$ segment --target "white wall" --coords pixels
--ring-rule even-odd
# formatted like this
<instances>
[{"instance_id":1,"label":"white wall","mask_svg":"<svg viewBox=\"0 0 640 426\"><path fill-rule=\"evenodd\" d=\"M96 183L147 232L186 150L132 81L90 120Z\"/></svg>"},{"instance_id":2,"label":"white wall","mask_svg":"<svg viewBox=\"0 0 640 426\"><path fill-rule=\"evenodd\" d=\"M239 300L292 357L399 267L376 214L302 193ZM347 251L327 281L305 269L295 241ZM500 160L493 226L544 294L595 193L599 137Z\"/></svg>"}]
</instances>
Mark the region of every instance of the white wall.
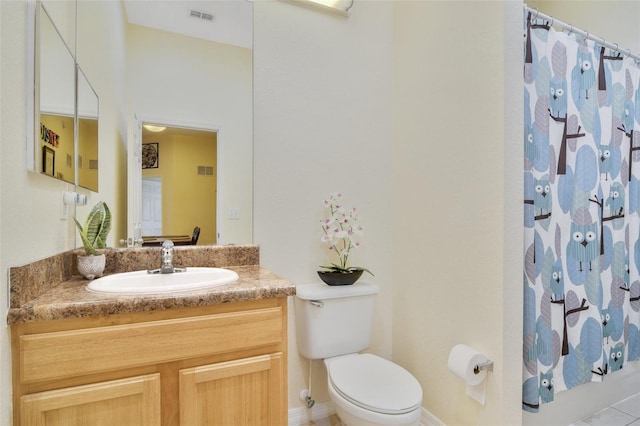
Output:
<instances>
[{"instance_id":1,"label":"white wall","mask_svg":"<svg viewBox=\"0 0 640 426\"><path fill-rule=\"evenodd\" d=\"M254 121L254 240L261 247L261 264L297 284L319 280L316 271L326 258L326 246L320 243L321 231L318 223L325 213L322 203L330 192L342 192L344 205L358 207L365 233L361 239L362 247L353 254L353 264L370 268L376 276L363 278L381 285L371 352L391 358L392 238L393 210L400 207L392 204L392 125L391 103L392 77L392 2L356 1L349 19L280 1L254 2ZM299 358L296 345L293 307L290 303L289 340L289 410L303 405L298 397L300 390L307 387L308 361ZM313 396L318 403L327 401L325 367L317 361L314 365Z\"/></svg>"},{"instance_id":2,"label":"white wall","mask_svg":"<svg viewBox=\"0 0 640 426\"><path fill-rule=\"evenodd\" d=\"M252 53L250 49L210 42L196 38L177 35L136 25L128 25L128 62L127 75L132 114L137 113L138 117L156 119L162 123L175 122L187 125L198 124L220 129L218 136L219 157L224 161L224 174L218 180L222 196L218 209L222 216L222 244L252 242L253 205L252 201ZM239 208L240 220L228 220L229 208Z\"/></svg>"},{"instance_id":3,"label":"white wall","mask_svg":"<svg viewBox=\"0 0 640 426\"><path fill-rule=\"evenodd\" d=\"M64 221L60 220L63 190L72 190L74 186L33 173L27 173L25 152L26 126L26 76L28 47L26 43L27 4L25 0L0 1L0 82L2 93L0 100L0 156L2 160L0 170L0 236L0 271L0 287L0 318L6 318L8 303L8 268L25 264L71 249L75 247L75 228L71 219ZM92 66L103 71L87 73L100 98L101 116L105 124L101 121L100 135L101 139L100 158L107 164L112 164L118 149L116 145L121 137L117 127L119 106L114 105L116 97L124 99L124 85L118 85L119 81L110 76L111 69L124 69L123 57L112 52L125 52L117 30L122 27L123 17L120 3L105 1L96 5L101 12L93 23L101 23L99 27L105 30L98 35L110 34L110 37L96 37L96 43L101 40L102 54L92 57ZM0 326L0 424L9 425L11 417L11 370L9 336L9 328ZM117 169L104 167L100 169L101 194L92 193L91 198L94 202L100 199L113 200L117 178Z\"/></svg>"}]
</instances>

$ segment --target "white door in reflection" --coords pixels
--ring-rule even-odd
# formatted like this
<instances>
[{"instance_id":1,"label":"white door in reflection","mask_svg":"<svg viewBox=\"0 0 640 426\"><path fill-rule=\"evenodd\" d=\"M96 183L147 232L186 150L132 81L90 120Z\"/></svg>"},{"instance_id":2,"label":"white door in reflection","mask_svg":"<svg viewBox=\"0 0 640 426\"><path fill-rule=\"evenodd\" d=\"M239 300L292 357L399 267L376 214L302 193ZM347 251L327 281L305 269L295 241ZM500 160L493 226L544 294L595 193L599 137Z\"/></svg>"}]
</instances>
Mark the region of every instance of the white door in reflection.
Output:
<instances>
[{"instance_id":1,"label":"white door in reflection","mask_svg":"<svg viewBox=\"0 0 640 426\"><path fill-rule=\"evenodd\" d=\"M142 219L141 224L143 236L149 236L162 235L162 184L161 177L142 177Z\"/></svg>"}]
</instances>

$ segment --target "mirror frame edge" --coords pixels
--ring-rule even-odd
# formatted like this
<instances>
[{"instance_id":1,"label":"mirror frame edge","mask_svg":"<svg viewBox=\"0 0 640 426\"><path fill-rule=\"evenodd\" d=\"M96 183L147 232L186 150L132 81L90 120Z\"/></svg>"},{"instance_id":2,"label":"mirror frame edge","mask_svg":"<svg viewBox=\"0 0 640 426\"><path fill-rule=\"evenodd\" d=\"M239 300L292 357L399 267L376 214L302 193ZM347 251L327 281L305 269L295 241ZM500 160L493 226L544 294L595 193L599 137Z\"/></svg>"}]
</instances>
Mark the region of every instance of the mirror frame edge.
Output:
<instances>
[{"instance_id":1,"label":"mirror frame edge","mask_svg":"<svg viewBox=\"0 0 640 426\"><path fill-rule=\"evenodd\" d=\"M27 46L26 69L26 94L27 92L26 102L26 167L29 172L37 173L37 160L35 147L38 133L36 123L36 117L39 113L40 106L39 97L39 71L37 71L39 64L38 58L39 50L39 31L37 30L40 20L39 15L37 12L40 4L40 0L26 0L27 9L26 42Z\"/></svg>"}]
</instances>

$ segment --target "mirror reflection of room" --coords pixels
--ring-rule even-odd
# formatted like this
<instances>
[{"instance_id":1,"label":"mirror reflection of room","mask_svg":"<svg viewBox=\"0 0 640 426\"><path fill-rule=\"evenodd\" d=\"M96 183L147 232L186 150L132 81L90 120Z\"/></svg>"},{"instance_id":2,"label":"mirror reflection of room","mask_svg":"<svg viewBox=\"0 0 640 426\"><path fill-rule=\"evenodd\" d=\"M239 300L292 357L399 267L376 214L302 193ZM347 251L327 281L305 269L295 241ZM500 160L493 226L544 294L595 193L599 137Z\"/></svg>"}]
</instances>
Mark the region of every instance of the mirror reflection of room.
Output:
<instances>
[{"instance_id":1,"label":"mirror reflection of room","mask_svg":"<svg viewBox=\"0 0 640 426\"><path fill-rule=\"evenodd\" d=\"M78 66L77 73L77 137L78 141L77 146L78 153L77 158L78 186L97 192L98 190L98 132L99 128L98 123L98 98L96 94L82 70Z\"/></svg>"},{"instance_id":2,"label":"mirror reflection of room","mask_svg":"<svg viewBox=\"0 0 640 426\"><path fill-rule=\"evenodd\" d=\"M252 242L253 135L252 131L253 83L252 38L252 2L202 2L191 6L195 10L221 11L213 23L191 15L187 2L173 1L125 1L127 21L127 84L131 110L136 118L130 125L130 132L125 143L158 143L158 168L144 168L145 185L160 185L151 180L162 172L162 201L155 204L162 206L161 217L154 216L155 225L147 225L142 215L152 216L147 212L150 201L143 203L137 190L142 187L136 176L138 158L128 158L127 183L127 234L117 236L130 246L147 245L148 237L160 235L186 238L199 226L201 230L197 245L243 244ZM201 154L189 170L180 173L178 182L169 181L163 172L168 162L176 159L165 146L163 138L174 127L205 129L216 132L217 158L207 158ZM217 181L217 192L205 196L202 191L190 201L183 198L197 187L191 180L194 174L198 182ZM143 133L137 142L138 123L163 125L167 130L150 139ZM185 187L180 191L167 196L165 189L179 184ZM171 217L179 209L184 210L183 216L174 221ZM214 175L197 176L198 166ZM221 19L231 13L239 20ZM127 156L137 150L128 146ZM152 147L146 147L146 153L153 152ZM181 32L175 32L179 21Z\"/></svg>"},{"instance_id":3,"label":"mirror reflection of room","mask_svg":"<svg viewBox=\"0 0 640 426\"><path fill-rule=\"evenodd\" d=\"M216 208L217 180L216 174L217 152L217 133L213 131L164 126L144 122L142 132L142 236L144 246L158 246L168 238L177 245L216 244Z\"/></svg>"},{"instance_id":4,"label":"mirror reflection of room","mask_svg":"<svg viewBox=\"0 0 640 426\"><path fill-rule=\"evenodd\" d=\"M35 156L41 160L39 170L43 174L71 183L75 182L74 118L75 102L75 61L70 51L55 27L43 6L39 11L39 31L40 47L39 70L39 119L38 123L39 131L35 133L39 141L40 155Z\"/></svg>"}]
</instances>

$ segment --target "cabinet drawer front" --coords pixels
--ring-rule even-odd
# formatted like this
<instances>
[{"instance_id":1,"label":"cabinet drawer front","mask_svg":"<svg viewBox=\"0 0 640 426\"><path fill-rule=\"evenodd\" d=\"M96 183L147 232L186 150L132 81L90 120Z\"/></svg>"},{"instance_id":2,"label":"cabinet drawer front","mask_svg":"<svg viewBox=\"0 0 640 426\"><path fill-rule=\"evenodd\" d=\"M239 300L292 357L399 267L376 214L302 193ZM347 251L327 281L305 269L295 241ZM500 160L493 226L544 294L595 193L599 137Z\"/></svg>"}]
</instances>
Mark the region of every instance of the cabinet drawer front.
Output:
<instances>
[{"instance_id":1,"label":"cabinet drawer front","mask_svg":"<svg viewBox=\"0 0 640 426\"><path fill-rule=\"evenodd\" d=\"M21 375L23 383L68 377L223 353L281 343L283 339L283 314L281 306L247 311L209 315L196 317L149 322L29 335L19 337Z\"/></svg>"}]
</instances>

